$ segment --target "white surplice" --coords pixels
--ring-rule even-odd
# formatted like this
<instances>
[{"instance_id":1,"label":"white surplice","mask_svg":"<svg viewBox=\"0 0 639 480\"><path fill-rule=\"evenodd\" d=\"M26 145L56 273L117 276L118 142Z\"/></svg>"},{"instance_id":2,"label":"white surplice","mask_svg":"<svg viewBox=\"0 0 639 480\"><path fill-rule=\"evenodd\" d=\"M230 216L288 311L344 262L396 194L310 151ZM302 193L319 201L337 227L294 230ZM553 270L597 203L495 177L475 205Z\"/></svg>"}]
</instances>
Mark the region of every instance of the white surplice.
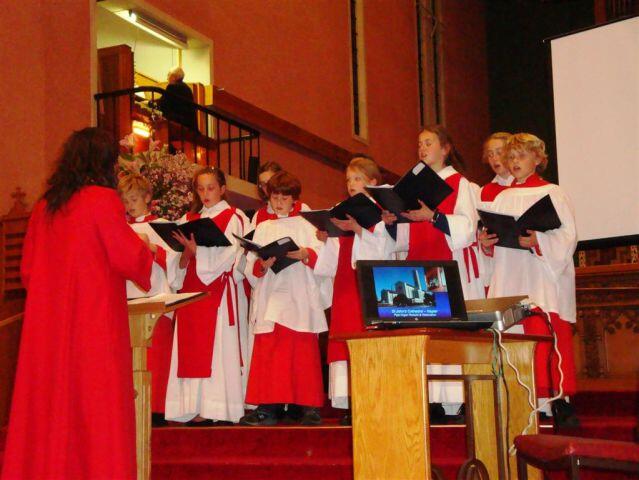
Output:
<instances>
[{"instance_id":1,"label":"white surplice","mask_svg":"<svg viewBox=\"0 0 639 480\"><path fill-rule=\"evenodd\" d=\"M212 376L208 378L177 378L178 347L177 337L180 326L178 318L174 336L166 404L166 419L175 421L186 422L199 415L204 418L236 422L244 415L244 395L240 362L239 322L237 318L233 325L229 325L229 312L227 306L227 296L231 295L233 306L236 312L235 292L229 292L227 287L222 297L218 311L212 361ZM196 247L196 273L201 282L208 285L224 273L233 270L239 249L239 244L232 234L241 236L243 232L242 223L237 215L232 215L224 232L232 245L228 247ZM226 201L222 201L212 207L201 209L201 218L213 218L230 207ZM182 286L187 271L178 267L172 287L179 290ZM185 216L178 223L186 222Z\"/></svg>"}]
</instances>

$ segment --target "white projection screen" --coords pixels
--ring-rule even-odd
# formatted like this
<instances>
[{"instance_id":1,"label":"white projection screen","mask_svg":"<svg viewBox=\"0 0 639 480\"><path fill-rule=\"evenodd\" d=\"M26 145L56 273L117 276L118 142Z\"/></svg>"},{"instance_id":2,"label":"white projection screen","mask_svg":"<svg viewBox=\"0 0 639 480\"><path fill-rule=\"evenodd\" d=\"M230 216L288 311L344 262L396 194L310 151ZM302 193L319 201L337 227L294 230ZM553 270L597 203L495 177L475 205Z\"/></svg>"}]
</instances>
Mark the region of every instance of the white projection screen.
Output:
<instances>
[{"instance_id":1,"label":"white projection screen","mask_svg":"<svg viewBox=\"0 0 639 480\"><path fill-rule=\"evenodd\" d=\"M639 235L639 17L634 17L550 40L558 171L559 184L569 195L575 207L579 241L589 241Z\"/></svg>"}]
</instances>

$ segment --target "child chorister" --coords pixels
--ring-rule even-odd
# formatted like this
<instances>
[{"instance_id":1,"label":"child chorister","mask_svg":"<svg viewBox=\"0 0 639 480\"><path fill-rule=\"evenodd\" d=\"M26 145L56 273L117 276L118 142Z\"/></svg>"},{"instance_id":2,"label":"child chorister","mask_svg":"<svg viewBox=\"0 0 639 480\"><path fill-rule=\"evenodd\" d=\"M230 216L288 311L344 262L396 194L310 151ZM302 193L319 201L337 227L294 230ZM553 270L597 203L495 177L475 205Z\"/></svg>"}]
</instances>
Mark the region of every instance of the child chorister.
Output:
<instances>
[{"instance_id":1,"label":"child chorister","mask_svg":"<svg viewBox=\"0 0 639 480\"><path fill-rule=\"evenodd\" d=\"M211 296L176 311L176 325L166 403L166 418L199 426L211 424L215 421L238 422L244 412L241 366L239 319L237 313L236 285L233 272L239 248L233 234L241 236L243 232L241 216L224 199L226 180L222 170L207 167L200 170L195 174L193 182L193 207L179 222L191 221L201 218L211 218L232 244L226 247L198 247L193 239L176 233L176 238L184 247L172 287L181 292L209 291Z\"/></svg>"},{"instance_id":2,"label":"child chorister","mask_svg":"<svg viewBox=\"0 0 639 480\"><path fill-rule=\"evenodd\" d=\"M334 223L343 230L352 231L353 236L326 238L326 232L318 232L319 238L327 242L319 255L315 270L315 274L334 278L330 328L330 336L341 333L352 332L362 332L364 328L356 277L355 262L363 259L374 260L390 259L391 253L388 248L389 242L386 236L384 223L380 222L373 228L367 230L358 225L355 220L343 220L333 219ZM345 342L329 339L327 357L329 368L329 386L328 395L334 408L349 409L349 401L348 350ZM365 185L378 185L383 180L378 165L370 158L359 155L351 160L346 171L346 185L350 197L360 193L366 194ZM342 424L350 424L350 417L347 413L342 420Z\"/></svg>"},{"instance_id":3,"label":"child chorister","mask_svg":"<svg viewBox=\"0 0 639 480\"><path fill-rule=\"evenodd\" d=\"M141 290L134 282L127 281L127 298L135 298L151 296L171 292L167 275L167 271L173 271L175 264L179 260L179 256L169 248L165 244L148 224L153 221L160 221L157 216L150 213L150 205L152 198L152 188L150 182L140 174L131 174L121 177L118 183L118 190L126 209L128 222L134 231L148 237L150 247L154 253L154 261L151 274L151 289L147 292ZM151 408L154 425L160 425L164 423L165 403L170 364L173 335L173 312L157 318L152 337L152 344L147 353L148 368L151 373L152 382L151 387Z\"/></svg>"},{"instance_id":4,"label":"child chorister","mask_svg":"<svg viewBox=\"0 0 639 480\"><path fill-rule=\"evenodd\" d=\"M518 217L542 197L549 195L561 221L560 228L543 232L528 231L529 236L519 236L519 243L525 250L495 246L498 240L497 236L484 231L479 235L482 249L492 260L493 267L488 296L493 297L527 295L540 310L549 314L552 328L557 335L564 376L563 391L567 396L576 392L576 378L573 353L571 324L576 321L575 274L572 256L576 248L577 236L573 209L569 199L559 186L547 182L538 175L545 167L548 162L544 142L532 134L518 133L508 139L505 146L505 153L510 171L515 179L512 186L498 194L490 205L490 211ZM535 373L538 397L545 398L559 391L557 356L552 354L552 379L548 376L550 345L545 343L537 346L535 358ZM528 334L550 334L544 313L526 318L523 322L523 331ZM508 331L521 331L518 325Z\"/></svg>"},{"instance_id":5,"label":"child chorister","mask_svg":"<svg viewBox=\"0 0 639 480\"><path fill-rule=\"evenodd\" d=\"M264 205L256 211L251 220L251 230L254 230L261 222L272 219L278 218L270 203L267 188L268 181L278 172L283 171L281 166L277 162L269 161L262 165L258 171L258 193ZM309 210L308 206L298 200L295 199L292 212L296 214L301 210Z\"/></svg>"},{"instance_id":6,"label":"child chorister","mask_svg":"<svg viewBox=\"0 0 639 480\"><path fill-rule=\"evenodd\" d=\"M492 202L496 195L504 189L512 184L514 178L508 169L507 162L503 155L505 144L511 134L506 132L497 132L490 135L483 144L483 151L482 160L489 165L495 174L495 176L492 181L481 188L479 195L479 207L480 209L484 202Z\"/></svg>"},{"instance_id":7,"label":"child chorister","mask_svg":"<svg viewBox=\"0 0 639 480\"><path fill-rule=\"evenodd\" d=\"M476 229L478 217L476 212L475 195L470 183L454 168L460 161L450 136L442 125L433 125L425 128L419 136L419 158L437 173L454 190L433 212L424 203L420 209L402 213L414 223L400 223L397 228L396 251L407 252L407 260L457 260L465 300L485 297L483 283L480 277L477 255L472 245L476 240ZM455 415L463 401L463 388L461 382L430 382L429 387L429 402L434 403L442 403L447 415ZM429 365L429 373L458 374L462 371L458 366L440 366ZM444 414L441 410L433 410L433 416L436 420ZM384 217L392 219L393 215Z\"/></svg>"},{"instance_id":8,"label":"child chorister","mask_svg":"<svg viewBox=\"0 0 639 480\"><path fill-rule=\"evenodd\" d=\"M489 209L490 204L498 194L511 185L514 179L508 168L507 161L504 155L504 151L505 143L512 134L505 132L497 132L490 135L483 144L482 161L490 166L495 175L492 181L479 189L476 193L476 204L478 209ZM479 253L478 245L476 248L481 279L487 291L490 280L492 269L491 259L486 256Z\"/></svg>"},{"instance_id":9,"label":"child chorister","mask_svg":"<svg viewBox=\"0 0 639 480\"><path fill-rule=\"evenodd\" d=\"M322 244L316 237L314 227L293 211L294 201L299 198L301 187L298 179L283 171L274 175L268 182L269 201L278 218L261 222L254 232L253 241L261 245L265 245L288 236L301 248L286 255L298 261L276 273L271 268L275 261L275 256L264 261L251 251L247 256L247 273L251 278L254 286L250 314L250 325L254 334L254 343L246 397L246 403L259 406L256 410L242 418L241 423L247 425L274 425L284 414L284 406L288 406L286 413L289 419L307 425L315 425L322 422L318 409L323 403L324 396L318 340L318 334L328 329L324 312L328 302L321 294L320 280L312 271Z\"/></svg>"}]
</instances>

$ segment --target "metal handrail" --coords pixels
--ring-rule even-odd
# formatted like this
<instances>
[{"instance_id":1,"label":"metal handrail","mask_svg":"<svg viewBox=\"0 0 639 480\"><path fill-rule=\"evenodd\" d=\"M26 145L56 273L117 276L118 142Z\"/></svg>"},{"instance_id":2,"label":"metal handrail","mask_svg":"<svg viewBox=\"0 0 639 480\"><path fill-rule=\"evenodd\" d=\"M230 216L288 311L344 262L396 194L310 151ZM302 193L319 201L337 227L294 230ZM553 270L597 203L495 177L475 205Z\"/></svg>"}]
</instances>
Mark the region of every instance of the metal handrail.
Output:
<instances>
[{"instance_id":1,"label":"metal handrail","mask_svg":"<svg viewBox=\"0 0 639 480\"><path fill-rule=\"evenodd\" d=\"M133 117L134 104L142 105L146 100L151 110L151 118L154 119L154 111L160 111L154 94L173 99L192 110L195 118L202 120L201 113L204 117L203 131L196 127L195 129L187 125L169 118L169 145L181 144L181 150L186 152L185 147L190 146L194 162L205 161L206 165L211 165L211 157L214 152L218 168L222 168L225 162L227 174L236 174L242 179L256 182L256 178L248 178L250 170L255 177L260 154L260 132L256 129L209 107L201 105L159 87L144 86L99 93L94 95L99 112L107 112L100 106L107 106L111 100L113 125L101 125L103 118L98 116L99 125L112 130L116 137L124 133L119 127L116 112L122 108L128 108L117 103L120 98L128 99L129 116ZM151 94L151 99L139 99L138 93ZM176 124L180 129L170 127ZM232 172L235 166L238 172Z\"/></svg>"}]
</instances>

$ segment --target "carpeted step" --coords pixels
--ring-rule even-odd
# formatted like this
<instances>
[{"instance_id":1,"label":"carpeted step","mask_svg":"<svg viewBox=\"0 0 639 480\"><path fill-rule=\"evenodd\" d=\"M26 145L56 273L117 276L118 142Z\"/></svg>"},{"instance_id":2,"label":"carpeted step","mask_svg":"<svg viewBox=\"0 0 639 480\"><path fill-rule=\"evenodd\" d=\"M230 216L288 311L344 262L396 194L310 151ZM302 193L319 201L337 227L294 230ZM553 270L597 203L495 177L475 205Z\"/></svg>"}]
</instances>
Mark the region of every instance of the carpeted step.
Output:
<instances>
[{"instance_id":1,"label":"carpeted step","mask_svg":"<svg viewBox=\"0 0 639 480\"><path fill-rule=\"evenodd\" d=\"M214 479L253 480L270 478L280 480L295 480L299 479L318 480L352 480L353 476L351 458L344 458L332 460L318 461L310 459L282 458L275 460L260 456L239 456L216 459L212 458L192 458L180 461L169 461L153 460L152 471L152 480L162 480L166 479L177 480L190 480L210 478ZM446 479L454 479L465 458L452 458L439 461L433 460L433 464L438 467Z\"/></svg>"},{"instance_id":2,"label":"carpeted step","mask_svg":"<svg viewBox=\"0 0 639 480\"><path fill-rule=\"evenodd\" d=\"M152 448L153 456L164 461L189 457L224 456L258 455L267 456L274 459L295 457L300 458L308 457L329 459L352 456L352 433L350 427L303 427L295 426L249 427L231 426L227 427L166 427L153 429ZM431 454L433 458L465 457L466 453L465 438L466 430L463 426L435 426L431 428Z\"/></svg>"},{"instance_id":3,"label":"carpeted step","mask_svg":"<svg viewBox=\"0 0 639 480\"><path fill-rule=\"evenodd\" d=\"M571 402L574 406L578 416L584 415L588 416L613 417L635 416L636 419L639 415L639 392L630 391L626 392L620 392L582 391L571 397Z\"/></svg>"},{"instance_id":4,"label":"carpeted step","mask_svg":"<svg viewBox=\"0 0 639 480\"><path fill-rule=\"evenodd\" d=\"M581 426L576 429L558 429L556 433L564 435L592 438L633 442L635 433L638 423L638 418L633 416L615 417L591 416L579 415Z\"/></svg>"}]
</instances>

